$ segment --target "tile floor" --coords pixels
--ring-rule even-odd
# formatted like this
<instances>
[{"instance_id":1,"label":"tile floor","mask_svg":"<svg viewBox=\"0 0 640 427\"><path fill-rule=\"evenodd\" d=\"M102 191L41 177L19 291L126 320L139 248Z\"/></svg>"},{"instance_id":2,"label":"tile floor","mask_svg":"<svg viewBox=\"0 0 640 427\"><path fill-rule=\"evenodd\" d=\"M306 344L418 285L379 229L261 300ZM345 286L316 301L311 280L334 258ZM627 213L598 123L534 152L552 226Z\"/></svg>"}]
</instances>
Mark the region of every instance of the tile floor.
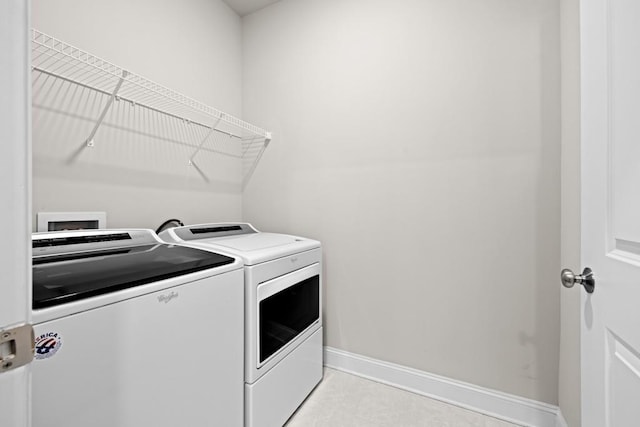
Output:
<instances>
[{"instance_id":1,"label":"tile floor","mask_svg":"<svg viewBox=\"0 0 640 427\"><path fill-rule=\"evenodd\" d=\"M324 379L287 423L285 427L449 427L514 427L514 424L409 392L325 367Z\"/></svg>"}]
</instances>

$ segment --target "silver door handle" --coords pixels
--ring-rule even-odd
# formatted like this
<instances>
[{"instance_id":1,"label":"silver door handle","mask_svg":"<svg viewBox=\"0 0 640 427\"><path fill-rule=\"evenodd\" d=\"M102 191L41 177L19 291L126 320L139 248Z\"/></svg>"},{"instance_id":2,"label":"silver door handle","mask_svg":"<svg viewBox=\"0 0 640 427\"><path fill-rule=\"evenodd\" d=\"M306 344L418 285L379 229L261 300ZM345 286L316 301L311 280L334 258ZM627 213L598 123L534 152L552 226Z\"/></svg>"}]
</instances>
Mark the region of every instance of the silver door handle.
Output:
<instances>
[{"instance_id":1,"label":"silver door handle","mask_svg":"<svg viewBox=\"0 0 640 427\"><path fill-rule=\"evenodd\" d=\"M571 288L576 283L583 285L587 293L593 293L595 288L595 279L592 271L590 268L586 267L581 274L575 275L572 270L568 269L563 269L561 273L561 281L564 287Z\"/></svg>"}]
</instances>

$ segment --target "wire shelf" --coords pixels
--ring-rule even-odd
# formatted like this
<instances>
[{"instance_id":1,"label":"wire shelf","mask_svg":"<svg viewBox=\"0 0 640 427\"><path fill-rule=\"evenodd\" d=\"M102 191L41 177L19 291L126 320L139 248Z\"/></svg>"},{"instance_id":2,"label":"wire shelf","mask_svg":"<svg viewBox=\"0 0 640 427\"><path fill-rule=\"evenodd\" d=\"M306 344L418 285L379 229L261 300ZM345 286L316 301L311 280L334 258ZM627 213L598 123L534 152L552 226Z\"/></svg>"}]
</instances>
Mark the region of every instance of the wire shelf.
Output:
<instances>
[{"instance_id":1,"label":"wire shelf","mask_svg":"<svg viewBox=\"0 0 640 427\"><path fill-rule=\"evenodd\" d=\"M96 136L105 119L113 116L110 112L114 103L127 102L133 108L140 108L186 126L197 127L200 131L181 132L184 137L180 142L193 147L192 153L186 161L192 166L206 179L206 174L197 166L197 157L202 151L216 152L209 145L217 137L222 135L229 139L239 141L239 147L232 153L223 153L242 159L243 187L248 182L271 138L271 133L261 128L163 86L37 30L32 29L32 68L34 75L34 86L42 76L73 85L96 92L105 100L97 117L92 118L95 123L85 141L81 141L84 146L93 147ZM168 140L161 129L156 129L157 139Z\"/></svg>"}]
</instances>

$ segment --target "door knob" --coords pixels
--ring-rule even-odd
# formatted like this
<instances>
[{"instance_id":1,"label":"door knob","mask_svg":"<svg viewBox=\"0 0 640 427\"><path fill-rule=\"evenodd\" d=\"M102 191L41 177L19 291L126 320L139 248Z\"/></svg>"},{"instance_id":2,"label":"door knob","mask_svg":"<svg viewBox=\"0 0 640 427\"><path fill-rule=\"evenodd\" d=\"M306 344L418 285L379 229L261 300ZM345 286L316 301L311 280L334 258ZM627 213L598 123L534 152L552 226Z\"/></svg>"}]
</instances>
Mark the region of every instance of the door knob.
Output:
<instances>
[{"instance_id":1,"label":"door knob","mask_svg":"<svg viewBox=\"0 0 640 427\"><path fill-rule=\"evenodd\" d=\"M587 293L593 293L595 288L595 279L593 273L591 269L587 267L583 270L582 274L575 275L572 270L568 269L563 269L561 273L561 281L564 287L571 288L576 283L583 285Z\"/></svg>"}]
</instances>

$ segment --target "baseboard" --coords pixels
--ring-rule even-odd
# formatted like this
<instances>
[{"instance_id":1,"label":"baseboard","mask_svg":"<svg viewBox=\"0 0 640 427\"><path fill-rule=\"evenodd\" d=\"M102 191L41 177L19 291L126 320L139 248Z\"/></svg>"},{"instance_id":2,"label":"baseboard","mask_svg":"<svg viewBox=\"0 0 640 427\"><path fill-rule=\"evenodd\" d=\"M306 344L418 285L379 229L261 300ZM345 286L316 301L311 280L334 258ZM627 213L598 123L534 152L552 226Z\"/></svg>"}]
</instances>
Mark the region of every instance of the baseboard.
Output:
<instances>
[{"instance_id":1,"label":"baseboard","mask_svg":"<svg viewBox=\"0 0 640 427\"><path fill-rule=\"evenodd\" d=\"M559 409L556 423L556 427L568 427L567 421L565 419L560 409Z\"/></svg>"},{"instance_id":2,"label":"baseboard","mask_svg":"<svg viewBox=\"0 0 640 427\"><path fill-rule=\"evenodd\" d=\"M325 366L432 398L520 425L531 427L566 427L566 423L559 413L559 408L556 406L489 389L395 364L374 359L329 347L324 347L324 362Z\"/></svg>"}]
</instances>

